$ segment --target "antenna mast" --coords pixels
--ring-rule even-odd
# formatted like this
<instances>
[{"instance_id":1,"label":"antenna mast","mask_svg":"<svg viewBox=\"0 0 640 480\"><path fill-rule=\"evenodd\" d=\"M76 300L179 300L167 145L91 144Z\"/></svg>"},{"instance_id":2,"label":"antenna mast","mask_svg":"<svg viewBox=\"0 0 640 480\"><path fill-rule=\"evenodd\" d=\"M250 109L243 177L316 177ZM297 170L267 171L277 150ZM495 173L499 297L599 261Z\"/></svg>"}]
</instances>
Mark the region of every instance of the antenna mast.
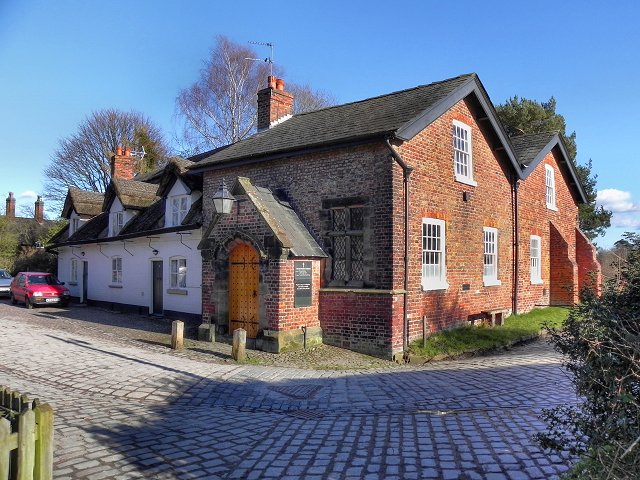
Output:
<instances>
[{"instance_id":1,"label":"antenna mast","mask_svg":"<svg viewBox=\"0 0 640 480\"><path fill-rule=\"evenodd\" d=\"M271 42L265 42L249 41L250 44L255 45L266 46L270 48L270 56L264 59L258 58L246 58L246 60L261 61L265 61L263 62L269 63L270 69L270 75L273 76L274 51L274 44Z\"/></svg>"}]
</instances>

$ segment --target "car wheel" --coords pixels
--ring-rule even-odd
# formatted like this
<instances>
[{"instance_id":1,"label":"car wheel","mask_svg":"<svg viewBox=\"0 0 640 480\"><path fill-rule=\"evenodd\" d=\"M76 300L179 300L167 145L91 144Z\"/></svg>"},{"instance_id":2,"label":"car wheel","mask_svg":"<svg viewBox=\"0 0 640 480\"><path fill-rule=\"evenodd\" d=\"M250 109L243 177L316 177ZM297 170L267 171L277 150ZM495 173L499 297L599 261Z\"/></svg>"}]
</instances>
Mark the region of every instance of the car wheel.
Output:
<instances>
[{"instance_id":1,"label":"car wheel","mask_svg":"<svg viewBox=\"0 0 640 480\"><path fill-rule=\"evenodd\" d=\"M12 305L16 305L17 304L17 300L15 298L13 293L10 293L10 297L11 303Z\"/></svg>"},{"instance_id":2,"label":"car wheel","mask_svg":"<svg viewBox=\"0 0 640 480\"><path fill-rule=\"evenodd\" d=\"M27 309L33 309L33 304L31 302L29 297L25 295L25 305Z\"/></svg>"}]
</instances>

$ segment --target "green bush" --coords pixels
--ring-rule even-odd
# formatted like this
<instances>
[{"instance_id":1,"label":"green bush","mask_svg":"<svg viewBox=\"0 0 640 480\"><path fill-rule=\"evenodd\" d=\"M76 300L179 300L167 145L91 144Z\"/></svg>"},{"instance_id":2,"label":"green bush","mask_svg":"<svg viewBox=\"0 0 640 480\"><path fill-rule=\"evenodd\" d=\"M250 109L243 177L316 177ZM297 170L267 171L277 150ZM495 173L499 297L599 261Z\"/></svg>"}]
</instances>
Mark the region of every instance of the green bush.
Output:
<instances>
[{"instance_id":1,"label":"green bush","mask_svg":"<svg viewBox=\"0 0 640 480\"><path fill-rule=\"evenodd\" d=\"M582 304L573 309L561 330L551 330L551 340L556 350L565 355L565 362L581 402L576 406L564 406L544 411L543 417L547 424L547 431L537 436L542 446L557 450L566 450L581 456L581 460L568 477L578 479L618 479L637 478L640 471L640 236L626 235L632 246L627 265L623 272L623 285L607 285L599 299L586 291Z\"/></svg>"}]
</instances>

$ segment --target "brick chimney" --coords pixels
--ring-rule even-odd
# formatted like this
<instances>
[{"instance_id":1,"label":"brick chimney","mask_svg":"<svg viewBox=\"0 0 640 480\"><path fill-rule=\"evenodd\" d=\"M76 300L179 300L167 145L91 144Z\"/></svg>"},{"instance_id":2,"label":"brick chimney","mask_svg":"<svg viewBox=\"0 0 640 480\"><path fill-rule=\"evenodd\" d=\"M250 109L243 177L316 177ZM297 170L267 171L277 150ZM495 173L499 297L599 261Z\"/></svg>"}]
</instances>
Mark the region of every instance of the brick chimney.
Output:
<instances>
[{"instance_id":1,"label":"brick chimney","mask_svg":"<svg viewBox=\"0 0 640 480\"><path fill-rule=\"evenodd\" d=\"M132 156L130 147L117 146L115 155L111 159L111 177L120 179L129 180L133 178L135 174L136 157Z\"/></svg>"},{"instance_id":2,"label":"brick chimney","mask_svg":"<svg viewBox=\"0 0 640 480\"><path fill-rule=\"evenodd\" d=\"M40 224L44 223L44 202L41 197L42 196L38 196L36 202L35 201L34 219Z\"/></svg>"},{"instance_id":3,"label":"brick chimney","mask_svg":"<svg viewBox=\"0 0 640 480\"><path fill-rule=\"evenodd\" d=\"M8 218L15 218L15 209L16 203L13 192L9 192L9 196L6 199L6 205L5 216Z\"/></svg>"},{"instance_id":4,"label":"brick chimney","mask_svg":"<svg viewBox=\"0 0 640 480\"><path fill-rule=\"evenodd\" d=\"M293 112L293 95L284 91L284 80L276 78L275 76L268 76L268 87L258 91L257 128L259 132L271 127L287 119Z\"/></svg>"}]
</instances>

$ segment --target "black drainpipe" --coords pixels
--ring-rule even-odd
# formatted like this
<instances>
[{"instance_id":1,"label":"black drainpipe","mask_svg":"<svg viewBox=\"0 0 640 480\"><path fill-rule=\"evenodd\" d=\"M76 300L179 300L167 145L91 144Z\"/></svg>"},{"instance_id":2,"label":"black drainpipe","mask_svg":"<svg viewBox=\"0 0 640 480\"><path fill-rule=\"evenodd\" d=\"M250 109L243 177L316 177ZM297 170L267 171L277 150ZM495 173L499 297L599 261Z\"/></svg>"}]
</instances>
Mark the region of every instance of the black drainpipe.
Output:
<instances>
[{"instance_id":1,"label":"black drainpipe","mask_svg":"<svg viewBox=\"0 0 640 480\"><path fill-rule=\"evenodd\" d=\"M386 145L389 149L394 160L399 164L403 171L404 201L404 290L403 313L403 350L405 354L408 350L409 344L408 305L409 261L409 254L408 250L409 246L409 178L413 168L404 162L402 158L390 143L389 138L385 138Z\"/></svg>"},{"instance_id":2,"label":"black drainpipe","mask_svg":"<svg viewBox=\"0 0 640 480\"><path fill-rule=\"evenodd\" d=\"M518 196L518 189L520 182L517 176L515 176L513 186L513 202L514 206L513 211L514 218L513 222L514 226L514 246L513 244L514 252L513 295L512 304L512 313L516 314L518 310L518 298L519 266L519 227Z\"/></svg>"}]
</instances>

